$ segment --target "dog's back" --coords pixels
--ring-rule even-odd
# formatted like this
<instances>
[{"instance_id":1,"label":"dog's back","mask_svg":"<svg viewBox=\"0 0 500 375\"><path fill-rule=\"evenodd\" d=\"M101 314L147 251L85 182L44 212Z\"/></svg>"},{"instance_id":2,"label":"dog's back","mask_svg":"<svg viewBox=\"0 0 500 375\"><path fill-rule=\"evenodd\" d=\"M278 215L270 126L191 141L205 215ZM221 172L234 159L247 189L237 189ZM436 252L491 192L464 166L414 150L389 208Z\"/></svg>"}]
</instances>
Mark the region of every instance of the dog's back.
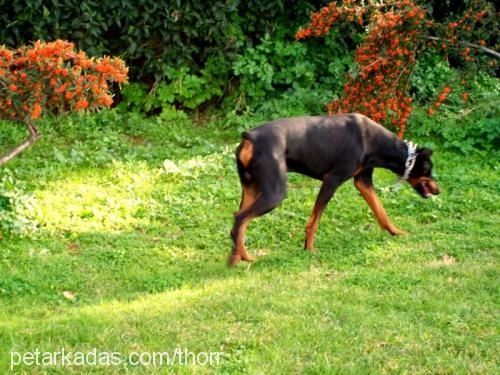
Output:
<instances>
[{"instance_id":1,"label":"dog's back","mask_svg":"<svg viewBox=\"0 0 500 375\"><path fill-rule=\"evenodd\" d=\"M268 153L278 160L285 159L288 170L304 174L314 178L322 179L324 174L331 169L333 163L346 158L358 160L363 156L363 134L367 132L366 128L373 126L366 120L371 121L364 116L357 114L340 114L332 116L310 116L296 117L278 120L264 124L242 134L243 139L251 141L253 145L254 156L256 160L263 154Z\"/></svg>"}]
</instances>

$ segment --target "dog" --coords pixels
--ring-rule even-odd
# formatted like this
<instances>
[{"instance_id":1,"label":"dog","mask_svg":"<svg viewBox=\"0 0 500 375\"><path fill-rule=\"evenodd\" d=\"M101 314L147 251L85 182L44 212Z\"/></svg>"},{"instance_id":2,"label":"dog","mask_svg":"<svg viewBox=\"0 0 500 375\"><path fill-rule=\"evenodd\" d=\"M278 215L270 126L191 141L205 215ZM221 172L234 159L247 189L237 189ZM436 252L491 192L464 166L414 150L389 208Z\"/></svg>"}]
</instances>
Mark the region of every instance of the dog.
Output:
<instances>
[{"instance_id":1,"label":"dog","mask_svg":"<svg viewBox=\"0 0 500 375\"><path fill-rule=\"evenodd\" d=\"M255 218L265 214L277 207L286 195L286 172L295 172L323 181L306 229L304 249L313 250L314 239L322 213L338 187L352 177L355 185L372 210L380 226L392 235L406 234L392 223L378 198L372 182L373 169L378 167L388 169L400 176L400 181L406 181L424 198L439 194L440 189L432 174L431 150L427 148L418 148L413 143L401 140L394 134L364 115L353 113L325 116L293 117L270 122L242 133L242 141L236 149L237 168L242 188L242 195L239 211L234 214L234 224L230 233L233 241L233 248L228 260L229 266L234 266L240 261L253 261L254 257L249 255L244 244L245 232L250 221Z\"/></svg>"}]
</instances>

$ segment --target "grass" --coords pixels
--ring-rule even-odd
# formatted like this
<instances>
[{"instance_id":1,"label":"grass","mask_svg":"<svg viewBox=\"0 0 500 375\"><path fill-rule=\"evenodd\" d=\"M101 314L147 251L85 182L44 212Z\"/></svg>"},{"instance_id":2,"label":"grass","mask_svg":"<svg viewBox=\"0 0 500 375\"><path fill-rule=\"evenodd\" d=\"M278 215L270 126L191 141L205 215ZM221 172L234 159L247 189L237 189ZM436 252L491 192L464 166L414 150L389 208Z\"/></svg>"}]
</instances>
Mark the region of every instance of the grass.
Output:
<instances>
[{"instance_id":1,"label":"grass","mask_svg":"<svg viewBox=\"0 0 500 375\"><path fill-rule=\"evenodd\" d=\"M223 351L222 363L215 367L192 366L163 367L122 365L107 367L53 367L15 366L13 373L125 373L393 373L490 374L498 372L499 339L498 320L499 177L497 159L455 154L437 149L434 155L435 173L443 192L436 200L422 200L408 186L396 194L386 190L396 178L387 171L377 171L375 178L381 198L394 223L411 234L405 237L392 237L378 228L368 208L350 182L341 187L325 213L316 240L317 253L302 251L304 228L318 190L318 182L296 175L289 175L289 196L277 210L252 222L247 235L248 249L266 253L256 263L228 269L225 264L231 245L228 232L241 195L233 155L239 132L184 124L166 124L110 113L43 124L44 140L2 170L5 196L7 178L12 180L10 204L4 198L4 238L0 243L0 374L9 372L10 351L90 351L94 348L101 352L168 351L183 347L193 352ZM4 124L0 146L21 138L23 134L13 125Z\"/></svg>"}]
</instances>

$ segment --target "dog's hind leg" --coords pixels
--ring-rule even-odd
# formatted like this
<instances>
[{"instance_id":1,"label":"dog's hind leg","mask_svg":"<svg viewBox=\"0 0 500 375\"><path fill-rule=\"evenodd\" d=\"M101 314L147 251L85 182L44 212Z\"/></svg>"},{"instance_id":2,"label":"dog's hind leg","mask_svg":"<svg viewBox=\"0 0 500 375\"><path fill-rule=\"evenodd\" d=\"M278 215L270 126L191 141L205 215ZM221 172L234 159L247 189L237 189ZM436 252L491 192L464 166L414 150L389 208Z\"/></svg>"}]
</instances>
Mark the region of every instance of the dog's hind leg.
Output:
<instances>
[{"instance_id":1,"label":"dog's hind leg","mask_svg":"<svg viewBox=\"0 0 500 375\"><path fill-rule=\"evenodd\" d=\"M240 203L239 210L234 214L236 214L246 209L252 205L257 196L256 186L248 167L253 156L253 151L254 147L252 142L246 138L239 146L236 153L238 173L240 178L240 182L242 187L242 197Z\"/></svg>"},{"instance_id":2,"label":"dog's hind leg","mask_svg":"<svg viewBox=\"0 0 500 375\"><path fill-rule=\"evenodd\" d=\"M373 185L372 177L373 169L367 169L354 177L354 184L361 194L372 210L380 226L392 235L403 235L407 233L399 229L391 222L384 208L377 195Z\"/></svg>"},{"instance_id":3,"label":"dog's hind leg","mask_svg":"<svg viewBox=\"0 0 500 375\"><path fill-rule=\"evenodd\" d=\"M255 218L265 214L275 208L282 201L286 194L286 165L283 161L279 161L268 155L258 162L253 169L252 177L255 182L255 191L259 193L254 195L255 199L249 198L245 198L245 194L251 194L248 192L244 193L241 205L242 209L236 213L233 227L230 233L233 240L233 249L228 261L230 266L237 264L240 260L251 261L255 259L249 255L244 244L244 239L246 230L250 221Z\"/></svg>"},{"instance_id":4,"label":"dog's hind leg","mask_svg":"<svg viewBox=\"0 0 500 375\"><path fill-rule=\"evenodd\" d=\"M257 196L257 192L254 184L243 184L242 187L242 196L240 204L239 210L236 214L250 207L255 201Z\"/></svg>"}]
</instances>

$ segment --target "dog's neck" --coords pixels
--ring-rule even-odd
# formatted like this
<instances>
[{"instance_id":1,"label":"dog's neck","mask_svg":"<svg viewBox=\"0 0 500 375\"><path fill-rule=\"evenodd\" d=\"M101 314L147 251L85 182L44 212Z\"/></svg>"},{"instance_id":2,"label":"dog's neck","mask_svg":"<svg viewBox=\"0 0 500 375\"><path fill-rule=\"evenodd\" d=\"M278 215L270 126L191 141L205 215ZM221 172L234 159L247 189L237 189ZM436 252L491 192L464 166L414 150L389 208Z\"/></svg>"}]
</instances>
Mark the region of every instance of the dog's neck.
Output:
<instances>
[{"instance_id":1,"label":"dog's neck","mask_svg":"<svg viewBox=\"0 0 500 375\"><path fill-rule=\"evenodd\" d=\"M403 175L405 171L405 166L408 155L408 149L406 143L392 134L389 136L384 134L383 136L379 137L379 141L375 142L375 146L366 157L370 160L373 167L378 167L388 169L399 175Z\"/></svg>"}]
</instances>

